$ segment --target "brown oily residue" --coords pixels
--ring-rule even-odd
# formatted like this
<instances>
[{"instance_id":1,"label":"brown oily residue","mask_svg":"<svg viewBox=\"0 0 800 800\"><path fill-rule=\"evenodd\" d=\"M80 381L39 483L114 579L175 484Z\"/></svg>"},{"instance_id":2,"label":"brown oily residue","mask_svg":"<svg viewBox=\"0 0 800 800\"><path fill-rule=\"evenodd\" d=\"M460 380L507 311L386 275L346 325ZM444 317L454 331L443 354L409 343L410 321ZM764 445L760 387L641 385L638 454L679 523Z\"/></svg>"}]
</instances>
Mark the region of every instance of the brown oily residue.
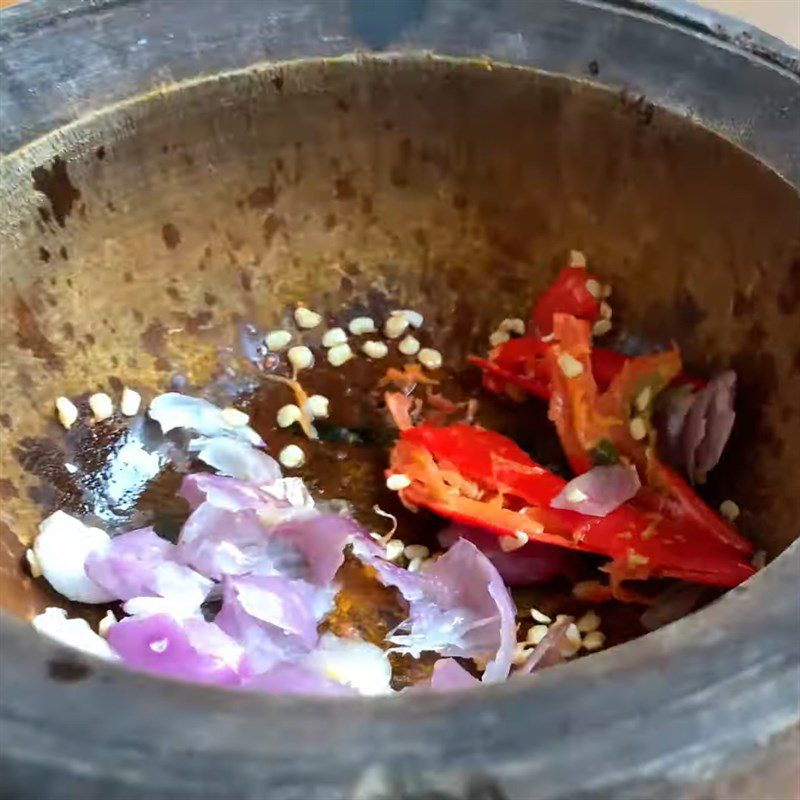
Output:
<instances>
[{"instance_id":1,"label":"brown oily residue","mask_svg":"<svg viewBox=\"0 0 800 800\"><path fill-rule=\"evenodd\" d=\"M35 190L45 195L50 202L53 216L60 227L65 227L65 220L70 214L76 201L80 199L82 193L72 184L67 171L66 163L60 156L56 156L52 163L51 169L41 166L34 169L31 173Z\"/></svg>"}]
</instances>

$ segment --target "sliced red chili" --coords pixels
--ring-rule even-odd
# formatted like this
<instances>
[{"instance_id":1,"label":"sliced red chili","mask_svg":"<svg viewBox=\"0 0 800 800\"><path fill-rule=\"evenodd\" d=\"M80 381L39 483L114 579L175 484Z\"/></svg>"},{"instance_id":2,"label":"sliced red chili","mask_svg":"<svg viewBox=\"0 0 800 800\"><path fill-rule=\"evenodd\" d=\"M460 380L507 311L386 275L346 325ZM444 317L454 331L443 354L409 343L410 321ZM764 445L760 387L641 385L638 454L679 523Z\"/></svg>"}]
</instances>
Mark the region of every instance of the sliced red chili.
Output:
<instances>
[{"instance_id":1,"label":"sliced red chili","mask_svg":"<svg viewBox=\"0 0 800 800\"><path fill-rule=\"evenodd\" d=\"M735 586L754 572L735 549L686 521L672 519L625 504L602 519L549 507L550 502L566 482L529 458L515 443L497 433L461 424L439 427L424 425L406 429L392 454L392 472L406 474L412 485L400 491L402 499L411 506L424 506L445 517L506 535L524 532L530 539L611 558L616 579L668 576L721 586Z\"/></svg>"},{"instance_id":2,"label":"sliced red chili","mask_svg":"<svg viewBox=\"0 0 800 800\"><path fill-rule=\"evenodd\" d=\"M565 315L556 315L556 343L550 355L553 372L549 417L555 422L563 447L573 469L580 474L591 466L593 454L601 443L610 442L618 452L638 466L643 487L634 502L716 540L740 553L751 553L754 547L701 500L681 478L656 458L646 428L645 437L635 438L631 430L632 409L638 397L647 389L652 397L681 372L680 356L674 351L634 358L628 361L604 394L600 393L588 367L591 339L588 323ZM557 366L566 355L582 367L567 374Z\"/></svg>"},{"instance_id":3,"label":"sliced red chili","mask_svg":"<svg viewBox=\"0 0 800 800\"><path fill-rule=\"evenodd\" d=\"M600 301L587 287L587 282L592 280L599 288L600 284L597 278L582 268L565 267L557 276L553 283L541 294L534 307L532 315L532 321L537 333L542 337L552 332L555 313L565 313L594 323L600 316Z\"/></svg>"}]
</instances>

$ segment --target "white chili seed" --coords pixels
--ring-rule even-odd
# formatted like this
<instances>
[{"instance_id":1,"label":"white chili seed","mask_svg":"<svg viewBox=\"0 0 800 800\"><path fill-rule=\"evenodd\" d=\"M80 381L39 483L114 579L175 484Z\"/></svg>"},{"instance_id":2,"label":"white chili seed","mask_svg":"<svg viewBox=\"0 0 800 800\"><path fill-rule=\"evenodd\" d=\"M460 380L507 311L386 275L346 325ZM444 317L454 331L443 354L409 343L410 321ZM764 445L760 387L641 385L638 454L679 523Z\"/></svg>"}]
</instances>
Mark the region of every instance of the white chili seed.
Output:
<instances>
[{"instance_id":1,"label":"white chili seed","mask_svg":"<svg viewBox=\"0 0 800 800\"><path fill-rule=\"evenodd\" d=\"M335 367L341 366L354 357L351 347L346 343L335 345L329 349L327 358L330 364Z\"/></svg>"},{"instance_id":2,"label":"white chili seed","mask_svg":"<svg viewBox=\"0 0 800 800\"><path fill-rule=\"evenodd\" d=\"M647 434L647 426L645 420L640 417L634 417L630 422L629 428L632 438L637 441L640 441L646 438Z\"/></svg>"},{"instance_id":3,"label":"white chili seed","mask_svg":"<svg viewBox=\"0 0 800 800\"><path fill-rule=\"evenodd\" d=\"M652 397L652 391L650 387L646 387L635 397L635 405L637 410L641 412L646 411L650 404Z\"/></svg>"},{"instance_id":4,"label":"white chili seed","mask_svg":"<svg viewBox=\"0 0 800 800\"><path fill-rule=\"evenodd\" d=\"M372 359L381 359L387 356L388 352L388 347L384 342L378 341L370 340L363 343L362 348L361 348L365 355Z\"/></svg>"},{"instance_id":5,"label":"white chili seed","mask_svg":"<svg viewBox=\"0 0 800 800\"><path fill-rule=\"evenodd\" d=\"M528 535L522 531L516 531L511 535L505 535L500 537L499 542L501 549L505 552L511 552L522 547L528 543Z\"/></svg>"},{"instance_id":6,"label":"white chili seed","mask_svg":"<svg viewBox=\"0 0 800 800\"><path fill-rule=\"evenodd\" d=\"M369 317L356 317L350 321L348 326L350 331L353 335L361 335L375 332L376 328L373 319Z\"/></svg>"},{"instance_id":7,"label":"white chili seed","mask_svg":"<svg viewBox=\"0 0 800 800\"><path fill-rule=\"evenodd\" d=\"M526 641L531 644L536 645L540 643L548 633L548 626L545 624L539 624L531 627L528 631L526 637Z\"/></svg>"},{"instance_id":8,"label":"white chili seed","mask_svg":"<svg viewBox=\"0 0 800 800\"><path fill-rule=\"evenodd\" d=\"M600 649L604 646L606 636L600 631L596 630L589 633L583 638L582 643L583 648L589 651L594 651Z\"/></svg>"},{"instance_id":9,"label":"white chili seed","mask_svg":"<svg viewBox=\"0 0 800 800\"><path fill-rule=\"evenodd\" d=\"M321 342L324 348L331 348L337 345L346 343L347 339L347 334L341 327L336 327L328 330L323 336Z\"/></svg>"},{"instance_id":10,"label":"white chili seed","mask_svg":"<svg viewBox=\"0 0 800 800\"><path fill-rule=\"evenodd\" d=\"M33 549L27 549L25 554L27 562L29 566L30 573L33 578L41 577L42 571L37 557Z\"/></svg>"},{"instance_id":11,"label":"white chili seed","mask_svg":"<svg viewBox=\"0 0 800 800\"><path fill-rule=\"evenodd\" d=\"M292 341L292 335L289 331L283 330L274 330L267 333L264 341L269 351L278 351L283 349Z\"/></svg>"},{"instance_id":12,"label":"white chili seed","mask_svg":"<svg viewBox=\"0 0 800 800\"><path fill-rule=\"evenodd\" d=\"M531 616L535 621L539 623L548 624L552 622L552 618L535 608L530 609Z\"/></svg>"},{"instance_id":13,"label":"white chili seed","mask_svg":"<svg viewBox=\"0 0 800 800\"><path fill-rule=\"evenodd\" d=\"M301 345L290 348L287 354L287 358L294 369L299 371L311 367L314 362L313 352L306 346Z\"/></svg>"},{"instance_id":14,"label":"white chili seed","mask_svg":"<svg viewBox=\"0 0 800 800\"><path fill-rule=\"evenodd\" d=\"M286 469L294 469L302 466L305 462L305 455L302 449L293 443L284 447L279 454L279 461Z\"/></svg>"},{"instance_id":15,"label":"white chili seed","mask_svg":"<svg viewBox=\"0 0 800 800\"><path fill-rule=\"evenodd\" d=\"M406 335L399 344L398 347L399 352L404 355L411 356L416 355L420 349L420 343L413 335Z\"/></svg>"},{"instance_id":16,"label":"white chili seed","mask_svg":"<svg viewBox=\"0 0 800 800\"><path fill-rule=\"evenodd\" d=\"M399 491L411 485L411 481L409 477L401 473L394 473L396 474L389 475L386 480L386 487L391 491Z\"/></svg>"},{"instance_id":17,"label":"white chili seed","mask_svg":"<svg viewBox=\"0 0 800 800\"><path fill-rule=\"evenodd\" d=\"M403 334L409 326L409 322L404 312L393 312L385 322L383 330L387 338L393 339L397 338Z\"/></svg>"},{"instance_id":18,"label":"white chili seed","mask_svg":"<svg viewBox=\"0 0 800 800\"><path fill-rule=\"evenodd\" d=\"M410 560L419 559L424 560L430 556L430 549L424 545L418 544L410 544L405 546L404 553L405 557Z\"/></svg>"},{"instance_id":19,"label":"white chili seed","mask_svg":"<svg viewBox=\"0 0 800 800\"><path fill-rule=\"evenodd\" d=\"M581 634L574 623L571 623L568 627L565 634L565 646L561 653L567 656L572 655L580 649L582 642Z\"/></svg>"},{"instance_id":20,"label":"white chili seed","mask_svg":"<svg viewBox=\"0 0 800 800\"><path fill-rule=\"evenodd\" d=\"M600 304L600 315L602 319L610 320L613 314L611 306L607 302L603 301Z\"/></svg>"},{"instance_id":21,"label":"white chili seed","mask_svg":"<svg viewBox=\"0 0 800 800\"><path fill-rule=\"evenodd\" d=\"M585 268L587 264L586 258L583 252L578 250L571 250L569 256L569 266L576 268Z\"/></svg>"},{"instance_id":22,"label":"white chili seed","mask_svg":"<svg viewBox=\"0 0 800 800\"><path fill-rule=\"evenodd\" d=\"M603 336L610 332L612 328L612 323L607 319L601 319L594 323L592 330L592 334L595 336Z\"/></svg>"},{"instance_id":23,"label":"white chili seed","mask_svg":"<svg viewBox=\"0 0 800 800\"><path fill-rule=\"evenodd\" d=\"M579 376L584 372L583 364L568 353L561 353L558 357L558 365L565 376L569 378L574 378Z\"/></svg>"},{"instance_id":24,"label":"white chili seed","mask_svg":"<svg viewBox=\"0 0 800 800\"><path fill-rule=\"evenodd\" d=\"M90 395L88 403L96 422L101 422L110 418L113 414L113 402L108 394L101 392Z\"/></svg>"},{"instance_id":25,"label":"white chili seed","mask_svg":"<svg viewBox=\"0 0 800 800\"><path fill-rule=\"evenodd\" d=\"M510 340L510 334L506 331L500 330L498 329L491 333L489 337L489 342L491 347L496 347Z\"/></svg>"},{"instance_id":26,"label":"white chili seed","mask_svg":"<svg viewBox=\"0 0 800 800\"><path fill-rule=\"evenodd\" d=\"M585 285L587 290L594 298L598 299L602 297L603 289L601 285L596 279L591 278L587 280Z\"/></svg>"},{"instance_id":27,"label":"white chili seed","mask_svg":"<svg viewBox=\"0 0 800 800\"><path fill-rule=\"evenodd\" d=\"M403 541L398 539L392 539L387 543L385 556L387 560L394 561L402 556L405 548L405 545Z\"/></svg>"},{"instance_id":28,"label":"white chili seed","mask_svg":"<svg viewBox=\"0 0 800 800\"><path fill-rule=\"evenodd\" d=\"M302 417L302 410L295 404L288 404L281 407L278 411L276 417L277 425L281 428L287 428L299 421Z\"/></svg>"},{"instance_id":29,"label":"white chili seed","mask_svg":"<svg viewBox=\"0 0 800 800\"><path fill-rule=\"evenodd\" d=\"M516 666L521 666L526 662L531 652L530 648L526 647L525 643L518 643L512 657L512 664Z\"/></svg>"},{"instance_id":30,"label":"white chili seed","mask_svg":"<svg viewBox=\"0 0 800 800\"><path fill-rule=\"evenodd\" d=\"M317 394L309 397L305 405L306 412L313 418L324 418L328 417L329 411L329 399L322 395Z\"/></svg>"},{"instance_id":31,"label":"white chili seed","mask_svg":"<svg viewBox=\"0 0 800 800\"><path fill-rule=\"evenodd\" d=\"M576 626L580 632L585 634L596 630L600 627L601 619L599 615L593 610L589 610L577 621Z\"/></svg>"},{"instance_id":32,"label":"white chili seed","mask_svg":"<svg viewBox=\"0 0 800 800\"><path fill-rule=\"evenodd\" d=\"M637 553L631 549L628 554L627 559L628 565L633 569L639 566L643 566L649 564L649 558Z\"/></svg>"},{"instance_id":33,"label":"white chili seed","mask_svg":"<svg viewBox=\"0 0 800 800\"><path fill-rule=\"evenodd\" d=\"M111 610L108 610L105 616L98 622L98 634L104 638L106 638L111 627L119 621Z\"/></svg>"},{"instance_id":34,"label":"white chili seed","mask_svg":"<svg viewBox=\"0 0 800 800\"><path fill-rule=\"evenodd\" d=\"M436 370L442 368L443 360L441 353L437 350L430 348L422 348L419 352L417 357L422 366L430 370Z\"/></svg>"},{"instance_id":35,"label":"white chili seed","mask_svg":"<svg viewBox=\"0 0 800 800\"><path fill-rule=\"evenodd\" d=\"M423 558L413 558L409 563L407 568L409 572L418 572L423 564Z\"/></svg>"},{"instance_id":36,"label":"white chili seed","mask_svg":"<svg viewBox=\"0 0 800 800\"><path fill-rule=\"evenodd\" d=\"M125 386L122 393L120 403L120 412L125 416L134 416L138 413L142 399L140 393Z\"/></svg>"},{"instance_id":37,"label":"white chili seed","mask_svg":"<svg viewBox=\"0 0 800 800\"><path fill-rule=\"evenodd\" d=\"M736 520L740 514L740 508L735 502L729 499L725 499L720 505L719 510L721 515L730 522L732 522Z\"/></svg>"},{"instance_id":38,"label":"white chili seed","mask_svg":"<svg viewBox=\"0 0 800 800\"><path fill-rule=\"evenodd\" d=\"M294 316L295 321L298 327L305 329L312 329L318 326L322 321L322 317L320 314L302 306L295 309Z\"/></svg>"},{"instance_id":39,"label":"white chili seed","mask_svg":"<svg viewBox=\"0 0 800 800\"><path fill-rule=\"evenodd\" d=\"M70 429L73 424L77 421L79 413L78 409L72 401L62 395L56 399L55 404L58 419L61 425L66 429Z\"/></svg>"},{"instance_id":40,"label":"white chili seed","mask_svg":"<svg viewBox=\"0 0 800 800\"><path fill-rule=\"evenodd\" d=\"M227 407L222 410L222 417L226 424L232 427L243 427L247 425L249 421L249 415L242 411L233 407Z\"/></svg>"},{"instance_id":41,"label":"white chili seed","mask_svg":"<svg viewBox=\"0 0 800 800\"><path fill-rule=\"evenodd\" d=\"M424 322L424 317L420 312L408 309L403 309L402 312L405 316L411 326L416 329L421 328Z\"/></svg>"},{"instance_id":42,"label":"white chili seed","mask_svg":"<svg viewBox=\"0 0 800 800\"><path fill-rule=\"evenodd\" d=\"M499 324L499 330L520 336L524 336L526 329L526 325L523 319L517 318L506 318Z\"/></svg>"}]
</instances>

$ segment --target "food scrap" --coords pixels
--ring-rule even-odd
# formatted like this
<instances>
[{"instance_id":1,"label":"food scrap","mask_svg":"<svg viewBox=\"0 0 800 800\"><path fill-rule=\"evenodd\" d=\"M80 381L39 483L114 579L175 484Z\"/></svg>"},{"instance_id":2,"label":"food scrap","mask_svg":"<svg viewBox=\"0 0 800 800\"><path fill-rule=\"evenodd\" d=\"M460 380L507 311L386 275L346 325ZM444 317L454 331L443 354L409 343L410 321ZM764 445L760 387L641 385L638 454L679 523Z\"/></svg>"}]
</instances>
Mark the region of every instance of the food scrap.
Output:
<instances>
[{"instance_id":1,"label":"food scrap","mask_svg":"<svg viewBox=\"0 0 800 800\"><path fill-rule=\"evenodd\" d=\"M110 607L96 632L81 618L69 619L63 609L51 608L34 620L34 627L61 642L146 672L271 694L377 695L419 690L450 691L517 679L621 641L613 622L620 609L636 608L644 632L684 616L719 590L736 586L756 572L753 545L733 526L741 511L731 498L712 510L695 491L721 458L734 423L735 374L729 371L704 379L687 373L674 344L634 357L595 342L612 331L611 287L588 269L584 254L576 251L526 316L504 316L489 335L489 355L470 357L470 370L480 369L483 395L452 393L451 372L413 308L340 320L302 304L287 312L289 323L262 336L272 366L260 372L261 385L278 399L266 426L245 402L221 407L207 399L170 391L153 398L143 413L141 393L125 386L118 403L104 391L78 403L60 396L54 404L62 427L152 421L184 467L178 494L192 510L172 542L151 526L112 534L60 509L47 517L26 557L32 577L44 579L67 600ZM366 440L363 430L334 436L325 426L339 426L341 400L315 383L315 369L333 367L346 381L351 361L373 374L370 403L393 424L390 436L375 436L384 458L378 496L371 500L376 529L361 523L346 493L335 497L317 487L313 470L320 447L357 447ZM529 455L531 443L486 425L482 408L508 397L551 424L571 473ZM371 597L389 597L390 608L361 607ZM416 665L413 681L397 673L399 663Z\"/></svg>"}]
</instances>

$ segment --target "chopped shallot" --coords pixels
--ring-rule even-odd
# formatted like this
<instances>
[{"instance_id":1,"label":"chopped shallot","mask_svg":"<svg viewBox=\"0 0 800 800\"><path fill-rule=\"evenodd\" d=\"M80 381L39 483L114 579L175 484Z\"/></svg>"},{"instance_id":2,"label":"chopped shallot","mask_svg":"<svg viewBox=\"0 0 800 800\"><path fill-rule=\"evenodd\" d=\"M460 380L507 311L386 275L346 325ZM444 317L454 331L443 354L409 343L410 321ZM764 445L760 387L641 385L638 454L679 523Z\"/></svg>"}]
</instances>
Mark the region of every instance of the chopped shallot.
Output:
<instances>
[{"instance_id":1,"label":"chopped shallot","mask_svg":"<svg viewBox=\"0 0 800 800\"><path fill-rule=\"evenodd\" d=\"M280 468L276 461L264 452L239 439L218 436L216 437L194 439L189 445L189 450L197 453L198 458L216 470L219 474L258 484L271 483L281 478Z\"/></svg>"},{"instance_id":2,"label":"chopped shallot","mask_svg":"<svg viewBox=\"0 0 800 800\"><path fill-rule=\"evenodd\" d=\"M713 377L704 388L691 395L683 388L670 392L660 420L660 426L668 456L674 465L683 467L692 482L702 482L708 472L716 466L729 439L735 419L734 402L736 386L736 373L730 370Z\"/></svg>"},{"instance_id":3,"label":"chopped shallot","mask_svg":"<svg viewBox=\"0 0 800 800\"><path fill-rule=\"evenodd\" d=\"M244 681L241 688L277 695L356 696L358 692L350 687L336 681L319 672L296 663L287 662L275 666L269 670Z\"/></svg>"},{"instance_id":4,"label":"chopped shallot","mask_svg":"<svg viewBox=\"0 0 800 800\"><path fill-rule=\"evenodd\" d=\"M595 467L569 481L553 499L550 504L552 508L568 510L591 516L604 517L612 512L636 495L641 485L636 469L632 466L613 465Z\"/></svg>"},{"instance_id":5,"label":"chopped shallot","mask_svg":"<svg viewBox=\"0 0 800 800\"><path fill-rule=\"evenodd\" d=\"M656 598L652 605L646 609L640 618L643 627L650 631L656 630L689 614L699 603L706 591L704 587L690 584L678 583L666 590Z\"/></svg>"},{"instance_id":6,"label":"chopped shallot","mask_svg":"<svg viewBox=\"0 0 800 800\"><path fill-rule=\"evenodd\" d=\"M166 614L157 614L149 616L126 617L111 627L108 633L108 642L126 665L149 672L201 683L228 685L238 685L244 652L242 647L221 630L216 624L207 622L200 617L178 620Z\"/></svg>"},{"instance_id":7,"label":"chopped shallot","mask_svg":"<svg viewBox=\"0 0 800 800\"><path fill-rule=\"evenodd\" d=\"M225 578L222 608L214 621L222 630L242 645L247 654L248 666L253 673L263 672L281 663L294 660L313 649L317 640L317 622L329 609L333 599L333 591L323 594L305 581L287 579L279 575Z\"/></svg>"},{"instance_id":8,"label":"chopped shallot","mask_svg":"<svg viewBox=\"0 0 800 800\"><path fill-rule=\"evenodd\" d=\"M475 687L480 684L479 680L472 675L453 658L446 658L438 660L434 665L429 688L439 691L449 691Z\"/></svg>"},{"instance_id":9,"label":"chopped shallot","mask_svg":"<svg viewBox=\"0 0 800 800\"><path fill-rule=\"evenodd\" d=\"M459 524L452 524L438 534L439 543L445 548L451 547L460 537L473 543L492 563L508 586L525 586L547 581L559 575L569 573L574 562L574 556L564 548L531 541L518 549L508 552L502 549L501 540L497 535L482 529Z\"/></svg>"},{"instance_id":10,"label":"chopped shallot","mask_svg":"<svg viewBox=\"0 0 800 800\"><path fill-rule=\"evenodd\" d=\"M212 588L212 582L179 561L179 552L176 546L156 534L151 527L117 535L105 545L89 554L85 563L86 574L115 598L126 601L141 597L159 597L167 599L176 610L188 615L198 610Z\"/></svg>"},{"instance_id":11,"label":"chopped shallot","mask_svg":"<svg viewBox=\"0 0 800 800\"><path fill-rule=\"evenodd\" d=\"M458 656L488 661L483 678L487 682L503 681L508 675L515 646L515 606L501 577L489 560L471 542L461 539L446 553L429 564L422 572L409 574L397 587L409 603L409 619L388 638L398 652L405 652L417 657L424 651L434 651L446 656ZM385 580L385 574L379 570L380 579Z\"/></svg>"},{"instance_id":12,"label":"chopped shallot","mask_svg":"<svg viewBox=\"0 0 800 800\"><path fill-rule=\"evenodd\" d=\"M564 658L562 651L567 641L567 634L574 620L570 617L564 616L551 625L546 635L536 646L524 663L515 671L514 675L528 674L560 663Z\"/></svg>"},{"instance_id":13,"label":"chopped shallot","mask_svg":"<svg viewBox=\"0 0 800 800\"><path fill-rule=\"evenodd\" d=\"M36 630L63 644L105 659L114 660L116 656L104 638L93 631L87 622L81 618L67 618L67 612L63 609L55 607L48 607L44 612L33 618L32 625Z\"/></svg>"},{"instance_id":14,"label":"chopped shallot","mask_svg":"<svg viewBox=\"0 0 800 800\"><path fill-rule=\"evenodd\" d=\"M264 441L249 425L232 425L223 410L206 400L174 392L169 392L153 398L148 411L149 416L157 422L165 434L175 429L186 429L206 437L215 437L220 436L240 439L255 446L264 446Z\"/></svg>"}]
</instances>

